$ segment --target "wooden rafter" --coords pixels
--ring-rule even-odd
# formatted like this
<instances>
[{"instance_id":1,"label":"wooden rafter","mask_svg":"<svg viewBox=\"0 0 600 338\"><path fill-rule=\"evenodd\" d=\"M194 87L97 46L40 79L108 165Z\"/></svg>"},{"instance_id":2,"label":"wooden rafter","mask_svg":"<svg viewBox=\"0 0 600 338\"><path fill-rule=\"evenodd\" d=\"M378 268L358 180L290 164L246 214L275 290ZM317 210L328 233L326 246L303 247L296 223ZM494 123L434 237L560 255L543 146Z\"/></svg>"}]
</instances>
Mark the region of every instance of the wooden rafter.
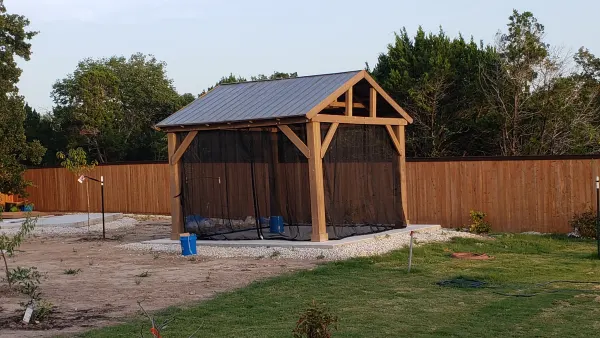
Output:
<instances>
[{"instance_id":1,"label":"wooden rafter","mask_svg":"<svg viewBox=\"0 0 600 338\"><path fill-rule=\"evenodd\" d=\"M402 155L402 151L400 143L397 137L396 136L394 131L391 125L387 125L385 126L392 141L399 155Z\"/></svg>"},{"instance_id":2,"label":"wooden rafter","mask_svg":"<svg viewBox=\"0 0 600 338\"><path fill-rule=\"evenodd\" d=\"M346 107L345 108L345 115L348 116L352 116L353 114L353 87L351 86L346 93L345 98L345 103Z\"/></svg>"},{"instance_id":3,"label":"wooden rafter","mask_svg":"<svg viewBox=\"0 0 600 338\"><path fill-rule=\"evenodd\" d=\"M325 158L324 157L336 131L339 125L339 123L332 123L322 143L321 148L321 158Z\"/></svg>"},{"instance_id":4,"label":"wooden rafter","mask_svg":"<svg viewBox=\"0 0 600 338\"><path fill-rule=\"evenodd\" d=\"M409 116L404 109L397 104L383 89L369 74L365 72L364 79L374 88L375 88L378 93L405 119L406 119L408 123L412 123L413 121L412 117Z\"/></svg>"},{"instance_id":5,"label":"wooden rafter","mask_svg":"<svg viewBox=\"0 0 600 338\"><path fill-rule=\"evenodd\" d=\"M162 131L169 132L200 131L205 130L215 130L234 129L245 128L260 127L271 126L275 127L281 125L305 123L309 120L305 117L296 117L292 118L281 118L251 121L232 122L208 124L193 125L187 126L173 126L158 128L157 129Z\"/></svg>"},{"instance_id":6,"label":"wooden rafter","mask_svg":"<svg viewBox=\"0 0 600 338\"><path fill-rule=\"evenodd\" d=\"M327 108L345 108L346 106L346 102L340 102L336 101L329 104ZM367 107L362 103L358 102L354 102L353 104L353 108L359 108L366 109Z\"/></svg>"},{"instance_id":7,"label":"wooden rafter","mask_svg":"<svg viewBox=\"0 0 600 338\"><path fill-rule=\"evenodd\" d=\"M377 92L375 88L370 88L370 92L369 111L370 117L376 117L376 110L377 96Z\"/></svg>"},{"instance_id":8,"label":"wooden rafter","mask_svg":"<svg viewBox=\"0 0 600 338\"><path fill-rule=\"evenodd\" d=\"M377 125L406 125L407 123L405 119L399 118L376 118L370 117L348 116L335 115L323 114L319 114L312 119L312 121L334 123L358 124Z\"/></svg>"},{"instance_id":9,"label":"wooden rafter","mask_svg":"<svg viewBox=\"0 0 600 338\"><path fill-rule=\"evenodd\" d=\"M337 101L337 98L346 92L347 92L349 88L353 86L365 77L366 71L363 70L359 72L344 84L328 96L322 101L310 110L306 115L307 119L311 119L333 102Z\"/></svg>"},{"instance_id":10,"label":"wooden rafter","mask_svg":"<svg viewBox=\"0 0 600 338\"><path fill-rule=\"evenodd\" d=\"M190 131L182 142L177 149L170 159L170 164L174 164L178 163L182 156L196 136L198 132L199 131Z\"/></svg>"},{"instance_id":11,"label":"wooden rafter","mask_svg":"<svg viewBox=\"0 0 600 338\"><path fill-rule=\"evenodd\" d=\"M288 138L305 156L306 158L310 158L311 157L311 153L309 150L308 146L297 136L295 132L290 129L287 125L279 125L278 127Z\"/></svg>"}]
</instances>

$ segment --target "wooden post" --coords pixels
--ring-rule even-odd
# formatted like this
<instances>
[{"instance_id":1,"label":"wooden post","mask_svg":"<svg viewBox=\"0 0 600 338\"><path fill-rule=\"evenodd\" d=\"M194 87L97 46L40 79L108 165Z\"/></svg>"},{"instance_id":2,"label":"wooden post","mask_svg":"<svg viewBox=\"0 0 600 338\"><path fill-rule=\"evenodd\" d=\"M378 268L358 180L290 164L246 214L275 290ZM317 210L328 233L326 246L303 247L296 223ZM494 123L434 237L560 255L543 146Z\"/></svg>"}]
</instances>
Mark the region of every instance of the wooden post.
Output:
<instances>
[{"instance_id":1,"label":"wooden post","mask_svg":"<svg viewBox=\"0 0 600 338\"><path fill-rule=\"evenodd\" d=\"M307 131L307 141L310 155L308 159L309 165L309 177L311 204L312 230L311 240L316 242L328 241L328 235L326 230L325 211L324 186L323 177L323 170L321 154L321 137L320 122L311 122L306 123Z\"/></svg>"},{"instance_id":2,"label":"wooden post","mask_svg":"<svg viewBox=\"0 0 600 338\"><path fill-rule=\"evenodd\" d=\"M172 226L171 233L171 239L178 240L180 233L184 232L180 195L181 188L180 173L181 168L179 159L175 163L172 160L178 147L177 137L176 133L167 133L168 141L168 149L170 166L170 183L171 205Z\"/></svg>"},{"instance_id":3,"label":"wooden post","mask_svg":"<svg viewBox=\"0 0 600 338\"><path fill-rule=\"evenodd\" d=\"M346 93L345 102L346 107L345 110L345 115L348 116L352 116L353 114L353 87L350 87Z\"/></svg>"},{"instance_id":4,"label":"wooden post","mask_svg":"<svg viewBox=\"0 0 600 338\"><path fill-rule=\"evenodd\" d=\"M405 139L405 125L394 126L396 137L400 145L399 164L399 178L400 182L401 202L402 213L403 221L406 225L410 224L409 218L407 196L406 164Z\"/></svg>"},{"instance_id":5,"label":"wooden post","mask_svg":"<svg viewBox=\"0 0 600 338\"><path fill-rule=\"evenodd\" d=\"M370 117L374 118L375 116L376 118L376 113L377 93L375 89L376 88L370 88L370 92L369 111Z\"/></svg>"}]
</instances>

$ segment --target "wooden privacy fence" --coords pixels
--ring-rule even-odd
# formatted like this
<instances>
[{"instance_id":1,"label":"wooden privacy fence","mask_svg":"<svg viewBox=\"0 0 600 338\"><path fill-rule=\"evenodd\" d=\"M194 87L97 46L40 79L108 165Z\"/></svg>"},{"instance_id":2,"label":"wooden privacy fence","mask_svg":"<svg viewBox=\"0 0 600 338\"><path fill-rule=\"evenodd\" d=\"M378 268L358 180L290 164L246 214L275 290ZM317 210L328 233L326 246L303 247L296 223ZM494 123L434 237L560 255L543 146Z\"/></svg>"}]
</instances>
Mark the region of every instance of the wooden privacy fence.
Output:
<instances>
[{"instance_id":1,"label":"wooden privacy fence","mask_svg":"<svg viewBox=\"0 0 600 338\"><path fill-rule=\"evenodd\" d=\"M595 200L594 181L600 159L582 157L542 159L413 160L407 163L409 218L411 223L440 224L445 227L456 227L469 224L469 210L478 210L486 212L494 230L512 232L532 231L547 232L569 232L568 222L574 213L591 209ZM89 176L98 178L102 175L105 179L105 207L108 212L159 214L170 214L169 181L168 163L148 164L127 164L98 166ZM96 182L79 183L73 174L62 168L29 169L24 176L36 185L28 189L30 200L38 211L86 211L85 186L89 184L92 211L100 211L100 188ZM355 182L347 182L348 189L353 189Z\"/></svg>"}]
</instances>

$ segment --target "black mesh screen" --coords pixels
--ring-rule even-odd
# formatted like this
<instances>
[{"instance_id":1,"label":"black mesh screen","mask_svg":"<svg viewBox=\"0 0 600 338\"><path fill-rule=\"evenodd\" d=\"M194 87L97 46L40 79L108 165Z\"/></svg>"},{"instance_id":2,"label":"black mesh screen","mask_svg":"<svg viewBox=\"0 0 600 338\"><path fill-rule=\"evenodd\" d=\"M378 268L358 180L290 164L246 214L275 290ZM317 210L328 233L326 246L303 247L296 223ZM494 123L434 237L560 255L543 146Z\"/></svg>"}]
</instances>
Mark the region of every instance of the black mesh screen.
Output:
<instances>
[{"instance_id":1,"label":"black mesh screen","mask_svg":"<svg viewBox=\"0 0 600 338\"><path fill-rule=\"evenodd\" d=\"M182 184L181 199L186 231L196 233L200 239L227 239L231 240L262 239L310 240L312 232L308 165L307 159L287 137L277 128L255 128L249 129L201 131L182 156ZM376 126L340 126L323 161L326 204L327 229L330 239L338 239L353 235L377 232L400 226L400 203L397 156L384 127ZM304 125L292 125L292 130L306 143L306 130ZM283 220L283 227L270 227L271 218ZM180 135L180 142L186 135Z\"/></svg>"},{"instance_id":2,"label":"black mesh screen","mask_svg":"<svg viewBox=\"0 0 600 338\"><path fill-rule=\"evenodd\" d=\"M326 208L327 229L330 239L338 239L350 236L379 232L403 227L401 205L398 155L384 126L370 125L340 125L323 159L324 181ZM323 126L321 135L324 135L329 126Z\"/></svg>"}]
</instances>

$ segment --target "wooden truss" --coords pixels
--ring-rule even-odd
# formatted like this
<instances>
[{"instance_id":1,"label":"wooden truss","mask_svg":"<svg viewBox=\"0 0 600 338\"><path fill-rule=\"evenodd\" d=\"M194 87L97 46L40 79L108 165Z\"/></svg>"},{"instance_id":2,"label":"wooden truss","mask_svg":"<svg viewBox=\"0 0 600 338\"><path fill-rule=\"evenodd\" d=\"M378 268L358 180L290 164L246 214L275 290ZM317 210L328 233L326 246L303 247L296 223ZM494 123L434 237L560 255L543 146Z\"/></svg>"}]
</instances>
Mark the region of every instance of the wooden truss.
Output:
<instances>
[{"instance_id":1,"label":"wooden truss","mask_svg":"<svg viewBox=\"0 0 600 338\"><path fill-rule=\"evenodd\" d=\"M180 199L181 186L180 171L181 173L180 161L183 154L200 130L231 129L262 127L271 127L278 128L299 150L308 159L312 225L311 241L327 241L328 237L326 229L323 172L322 160L326 153L340 124L384 125L397 152L399 163L399 170L398 174L401 188L401 206L404 224L409 224L407 193L405 143L405 126L413 120L374 80L366 71L361 71L329 96L313 108L303 117L287 118L229 123L210 124L190 126L171 127L163 129L168 133L168 144L170 172L172 227L172 239L178 239L184 228ZM354 87L360 80L365 80L369 85L369 103L354 102ZM397 113L397 117L380 117L377 113L377 99L379 95ZM306 124L307 139L306 143L287 125L300 123ZM321 136L321 122L331 124L323 140ZM369 116L355 116L354 108L359 109L368 109ZM326 109L337 109L344 108L343 115L326 113ZM179 144L176 135L186 131L188 133ZM337 101L343 94L345 98L343 102Z\"/></svg>"}]
</instances>

